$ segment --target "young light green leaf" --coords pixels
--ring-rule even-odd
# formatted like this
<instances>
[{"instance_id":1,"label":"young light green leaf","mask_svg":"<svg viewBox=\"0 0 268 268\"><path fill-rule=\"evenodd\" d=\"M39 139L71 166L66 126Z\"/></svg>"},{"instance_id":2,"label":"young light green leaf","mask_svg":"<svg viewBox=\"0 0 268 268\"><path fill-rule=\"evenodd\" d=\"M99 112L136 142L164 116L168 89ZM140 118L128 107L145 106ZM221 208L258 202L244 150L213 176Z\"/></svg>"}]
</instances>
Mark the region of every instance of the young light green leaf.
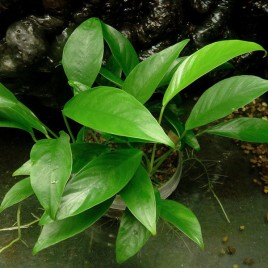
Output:
<instances>
[{"instance_id":1,"label":"young light green leaf","mask_svg":"<svg viewBox=\"0 0 268 268\"><path fill-rule=\"evenodd\" d=\"M63 68L68 79L72 81L76 81L85 85L91 87L95 80L98 74L101 67L103 55L104 48L103 43L103 38L101 24L98 18L90 18L78 26L70 36L67 41L64 47L62 59Z\"/></svg>"},{"instance_id":2,"label":"young light green leaf","mask_svg":"<svg viewBox=\"0 0 268 268\"><path fill-rule=\"evenodd\" d=\"M207 133L230 138L238 139L244 141L251 142L264 143L268 143L268 121L263 119L253 118L238 118L214 126L209 128L205 132Z\"/></svg>"},{"instance_id":3,"label":"young light green leaf","mask_svg":"<svg viewBox=\"0 0 268 268\"><path fill-rule=\"evenodd\" d=\"M14 205L22 201L30 196L34 193L32 187L31 188L30 178L28 177L18 182L12 187L10 189L5 196L1 204L0 209L0 213L5 210L5 209Z\"/></svg>"},{"instance_id":4,"label":"young light green leaf","mask_svg":"<svg viewBox=\"0 0 268 268\"><path fill-rule=\"evenodd\" d=\"M69 141L69 136L63 132L60 132L60 137L56 139L39 140L33 147L30 156L30 158L33 164L31 170L30 174L31 182L32 187L38 199L41 204L49 214L52 219L55 219L56 213L60 204L62 195L65 185L69 178L71 174L72 164L72 158L71 149Z\"/></svg>"},{"instance_id":5,"label":"young light green leaf","mask_svg":"<svg viewBox=\"0 0 268 268\"><path fill-rule=\"evenodd\" d=\"M102 203L97 206L86 211L78 215L65 219L53 222L50 223L44 226L39 237L37 242L34 247L33 254L35 254L42 250L46 248L69 238L85 230L97 221L105 213L112 203L113 198Z\"/></svg>"},{"instance_id":6,"label":"young light green leaf","mask_svg":"<svg viewBox=\"0 0 268 268\"><path fill-rule=\"evenodd\" d=\"M32 164L31 160L29 160L26 162L19 168L15 171L13 172L12 176L15 176L28 175L26 176L30 175L30 171L32 166Z\"/></svg>"},{"instance_id":7,"label":"young light green leaf","mask_svg":"<svg viewBox=\"0 0 268 268\"><path fill-rule=\"evenodd\" d=\"M69 82L68 80L68 84L73 88L73 91L74 95L79 94L79 93L90 89L90 87L83 84L79 82L70 80Z\"/></svg>"},{"instance_id":8,"label":"young light green leaf","mask_svg":"<svg viewBox=\"0 0 268 268\"><path fill-rule=\"evenodd\" d=\"M180 57L174 60L173 62L168 69L165 75L162 79L158 86L158 87L162 87L168 85L170 82L179 65L188 57L186 56L182 57Z\"/></svg>"},{"instance_id":9,"label":"young light green leaf","mask_svg":"<svg viewBox=\"0 0 268 268\"><path fill-rule=\"evenodd\" d=\"M88 91L82 92L71 99L65 106L63 111L66 116L81 124L99 131L122 136L136 138L154 142L162 143L172 147L174 147L173 143L152 115L142 104L129 94L116 88L108 87L98 87Z\"/></svg>"},{"instance_id":10,"label":"young light green leaf","mask_svg":"<svg viewBox=\"0 0 268 268\"><path fill-rule=\"evenodd\" d=\"M161 210L160 211L160 217L172 224L181 231L192 240L201 248L203 249L204 247L200 224L199 224L198 220L191 210L179 203L172 200L161 200L160 203Z\"/></svg>"},{"instance_id":11,"label":"young light green leaf","mask_svg":"<svg viewBox=\"0 0 268 268\"><path fill-rule=\"evenodd\" d=\"M88 164L88 163L101 154L110 150L107 146L99 144L91 143L74 143L76 144L71 144L72 156L73 160L72 171L73 174L77 173Z\"/></svg>"},{"instance_id":12,"label":"young light green leaf","mask_svg":"<svg viewBox=\"0 0 268 268\"><path fill-rule=\"evenodd\" d=\"M174 75L164 96L163 101L163 105L166 106L169 101L178 93L186 87L205 74L219 66L225 62L233 58L242 54L260 50L265 51L263 47L255 43L251 42L236 40L226 40L222 41L219 41L208 45L197 51L184 60L182 64L178 68Z\"/></svg>"},{"instance_id":13,"label":"young light green leaf","mask_svg":"<svg viewBox=\"0 0 268 268\"><path fill-rule=\"evenodd\" d=\"M142 103L144 103L150 98L157 87L167 72L170 66L178 56L179 54L189 41L190 40L185 40L181 42L165 49L160 52L153 55L146 59L135 67L127 77L123 85L122 89L132 95L138 100Z\"/></svg>"},{"instance_id":14,"label":"young light green leaf","mask_svg":"<svg viewBox=\"0 0 268 268\"><path fill-rule=\"evenodd\" d=\"M132 215L128 209L126 209L120 222L119 230L116 241L116 259L118 263L122 263L134 255L141 250L141 249L145 244L148 240L150 238L151 234L147 228L142 224Z\"/></svg>"},{"instance_id":15,"label":"young light green leaf","mask_svg":"<svg viewBox=\"0 0 268 268\"><path fill-rule=\"evenodd\" d=\"M145 169L141 165L136 172L134 176L127 185L120 193L120 195L130 211L154 236L156 233L156 206L154 190L150 179Z\"/></svg>"},{"instance_id":16,"label":"young light green leaf","mask_svg":"<svg viewBox=\"0 0 268 268\"><path fill-rule=\"evenodd\" d=\"M80 213L110 198L119 192L128 183L135 173L140 163L142 155L141 151L134 149L124 149L116 151L104 153L99 156L90 162L80 172L73 176L66 186L63 196L61 205L57 214L57 219L61 219L75 215Z\"/></svg>"},{"instance_id":17,"label":"young light green leaf","mask_svg":"<svg viewBox=\"0 0 268 268\"><path fill-rule=\"evenodd\" d=\"M126 76L130 73L133 68L139 63L138 57L136 52L129 40L126 38L118 31L112 27L104 23L102 23L103 35L105 40L110 48L111 51L114 58L115 58L122 68Z\"/></svg>"},{"instance_id":18,"label":"young light green leaf","mask_svg":"<svg viewBox=\"0 0 268 268\"><path fill-rule=\"evenodd\" d=\"M47 132L44 126L38 119L29 109L16 99L16 97L6 88L0 82L0 126L3 127L19 128L28 132L33 135L33 128L47 135Z\"/></svg>"},{"instance_id":19,"label":"young light green leaf","mask_svg":"<svg viewBox=\"0 0 268 268\"><path fill-rule=\"evenodd\" d=\"M189 117L185 125L187 130L191 129L207 124L216 120L224 117L228 115L239 108L247 104L263 94L268 91L268 81L258 77L249 75L244 75L240 76L236 76L220 81L210 88L200 97L198 101L193 108Z\"/></svg>"}]
</instances>

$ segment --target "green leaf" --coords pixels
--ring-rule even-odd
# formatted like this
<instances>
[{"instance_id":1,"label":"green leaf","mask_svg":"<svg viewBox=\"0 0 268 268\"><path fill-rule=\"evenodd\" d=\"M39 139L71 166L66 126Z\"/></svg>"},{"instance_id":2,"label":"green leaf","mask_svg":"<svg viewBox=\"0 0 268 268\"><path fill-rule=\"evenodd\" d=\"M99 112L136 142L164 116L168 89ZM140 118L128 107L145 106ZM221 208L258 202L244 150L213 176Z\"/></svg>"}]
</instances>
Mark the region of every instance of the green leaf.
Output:
<instances>
[{"instance_id":1,"label":"green leaf","mask_svg":"<svg viewBox=\"0 0 268 268\"><path fill-rule=\"evenodd\" d=\"M81 92L91 89L90 87L83 84L79 82L70 80L69 82L68 80L68 84L73 88L73 91L74 95L79 94Z\"/></svg>"},{"instance_id":2,"label":"green leaf","mask_svg":"<svg viewBox=\"0 0 268 268\"><path fill-rule=\"evenodd\" d=\"M114 84L120 87L122 87L123 83L123 80L122 80L115 75L107 69L103 67L100 70L100 74L105 78Z\"/></svg>"},{"instance_id":3,"label":"green leaf","mask_svg":"<svg viewBox=\"0 0 268 268\"><path fill-rule=\"evenodd\" d=\"M162 87L168 85L170 82L179 65L188 57L186 56L182 57L180 57L174 60L173 62L168 69L165 75L159 84L158 87Z\"/></svg>"},{"instance_id":4,"label":"green leaf","mask_svg":"<svg viewBox=\"0 0 268 268\"><path fill-rule=\"evenodd\" d=\"M110 150L107 146L99 144L89 143L74 143L76 144L71 144L72 155L73 159L72 173L77 173L88 164L88 163L101 154Z\"/></svg>"},{"instance_id":5,"label":"green leaf","mask_svg":"<svg viewBox=\"0 0 268 268\"><path fill-rule=\"evenodd\" d=\"M43 124L39 120L29 109L16 99L16 97L6 88L0 82L0 127L5 127L18 128L26 131L33 135L33 128L38 130L46 135L47 132Z\"/></svg>"},{"instance_id":6,"label":"green leaf","mask_svg":"<svg viewBox=\"0 0 268 268\"><path fill-rule=\"evenodd\" d=\"M12 176L18 176L25 175L29 176L30 175L30 171L32 167L32 162L33 161L29 160L26 162L19 168L15 171L13 172Z\"/></svg>"},{"instance_id":7,"label":"green leaf","mask_svg":"<svg viewBox=\"0 0 268 268\"><path fill-rule=\"evenodd\" d=\"M98 18L90 18L78 26L70 36L67 41L64 47L63 53L62 60L63 67L68 80L75 81L83 84L87 86L91 87L95 80L98 74L101 67L103 55L104 48L103 43L103 38L101 24Z\"/></svg>"},{"instance_id":8,"label":"green leaf","mask_svg":"<svg viewBox=\"0 0 268 268\"><path fill-rule=\"evenodd\" d=\"M268 91L268 81L254 76L246 75L241 76L237 76L225 79L217 83L206 91L199 99L193 108L191 113L185 125L186 129L192 129L206 124L216 120L224 117L228 115L239 108L249 103L266 92Z\"/></svg>"},{"instance_id":9,"label":"green leaf","mask_svg":"<svg viewBox=\"0 0 268 268\"><path fill-rule=\"evenodd\" d=\"M3 200L0 207L0 213L5 210L5 209L14 205L22 201L30 196L34 193L32 187L31 188L30 178L28 177L18 182L8 191Z\"/></svg>"},{"instance_id":10,"label":"green leaf","mask_svg":"<svg viewBox=\"0 0 268 268\"><path fill-rule=\"evenodd\" d=\"M172 224L181 231L192 240L201 248L203 249L204 247L200 224L199 224L198 220L191 210L179 203L171 200L161 200L160 205L161 206L160 217Z\"/></svg>"},{"instance_id":11,"label":"green leaf","mask_svg":"<svg viewBox=\"0 0 268 268\"><path fill-rule=\"evenodd\" d=\"M147 242L151 235L147 228L143 225L126 209L120 222L119 230L116 241L116 259L118 263L122 263L140 251L140 250L145 244Z\"/></svg>"},{"instance_id":12,"label":"green leaf","mask_svg":"<svg viewBox=\"0 0 268 268\"><path fill-rule=\"evenodd\" d=\"M112 27L106 24L102 23L103 35L105 40L110 48L111 51L114 58L115 58L122 68L126 76L127 75L131 72L131 71L139 62L137 54L135 50L129 40L122 35L122 34Z\"/></svg>"},{"instance_id":13,"label":"green leaf","mask_svg":"<svg viewBox=\"0 0 268 268\"><path fill-rule=\"evenodd\" d=\"M251 118L238 118L214 126L209 128L204 131L207 133L225 137L237 139L244 141L251 142L264 143L268 143L268 121L263 119Z\"/></svg>"},{"instance_id":14,"label":"green leaf","mask_svg":"<svg viewBox=\"0 0 268 268\"><path fill-rule=\"evenodd\" d=\"M178 56L179 54L189 41L190 40L186 40L165 49L160 52L153 55L146 59L142 62L137 65L127 77L123 85L122 89L132 95L138 100L142 103L144 103L150 98L161 81L167 72L170 66Z\"/></svg>"},{"instance_id":15,"label":"green leaf","mask_svg":"<svg viewBox=\"0 0 268 268\"><path fill-rule=\"evenodd\" d=\"M113 200L111 199L105 202L78 215L65 219L53 222L48 224L44 226L38 239L38 240L33 249L33 255L44 249L50 246L67 239L85 230L97 221L100 217L104 215L104 214L110 206Z\"/></svg>"},{"instance_id":16,"label":"green leaf","mask_svg":"<svg viewBox=\"0 0 268 268\"><path fill-rule=\"evenodd\" d=\"M151 113L138 101L131 95L119 89L110 87L98 87L88 91L82 92L71 99L65 106L63 112L66 116L81 124L99 131L117 135L141 139L149 141L162 143L172 147L174 147L173 143L163 130Z\"/></svg>"},{"instance_id":17,"label":"green leaf","mask_svg":"<svg viewBox=\"0 0 268 268\"><path fill-rule=\"evenodd\" d=\"M236 40L225 40L223 41L219 41L208 45L197 51L187 58L183 62L178 68L174 75L164 96L163 101L163 105L166 106L169 101L178 93L186 87L205 74L231 59L242 54L247 53L258 50L265 51L263 47L255 43L251 42Z\"/></svg>"},{"instance_id":18,"label":"green leaf","mask_svg":"<svg viewBox=\"0 0 268 268\"><path fill-rule=\"evenodd\" d=\"M135 173L140 163L142 155L141 151L134 149L124 149L116 151L104 153L99 156L90 162L79 173L74 175L71 180L67 184L63 195L62 202L57 215L57 219L61 219L78 214L110 198L119 192L128 183Z\"/></svg>"},{"instance_id":19,"label":"green leaf","mask_svg":"<svg viewBox=\"0 0 268 268\"><path fill-rule=\"evenodd\" d=\"M156 206L154 190L150 179L145 169L141 165L136 172L134 176L127 185L120 193L120 195L133 215L154 235L156 234Z\"/></svg>"},{"instance_id":20,"label":"green leaf","mask_svg":"<svg viewBox=\"0 0 268 268\"><path fill-rule=\"evenodd\" d=\"M61 201L62 194L64 190L65 185L69 178L71 173L72 165L72 158L71 149L69 141L69 136L63 132L60 132L60 137L56 139L39 140L33 147L30 156L33 165L31 169L30 175L32 187L38 199L41 204L49 214L52 219L54 219L59 206Z\"/></svg>"},{"instance_id":21,"label":"green leaf","mask_svg":"<svg viewBox=\"0 0 268 268\"><path fill-rule=\"evenodd\" d=\"M184 125L179 119L171 110L167 109L166 109L164 114L164 118L169 124L172 129L174 129L179 137L184 133L184 134L184 136L182 139L185 143L197 151L201 150L200 149L200 146L197 139L192 130L186 131L185 134L184 131L185 131L185 129Z\"/></svg>"}]
</instances>

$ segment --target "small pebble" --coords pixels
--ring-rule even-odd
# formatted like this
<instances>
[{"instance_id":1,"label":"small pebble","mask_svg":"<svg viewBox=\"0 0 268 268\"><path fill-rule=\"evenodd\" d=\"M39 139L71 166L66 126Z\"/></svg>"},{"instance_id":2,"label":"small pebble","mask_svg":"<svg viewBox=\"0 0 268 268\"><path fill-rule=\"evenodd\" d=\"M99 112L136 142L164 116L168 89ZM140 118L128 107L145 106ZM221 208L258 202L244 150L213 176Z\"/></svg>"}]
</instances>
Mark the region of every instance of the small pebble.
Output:
<instances>
[{"instance_id":1,"label":"small pebble","mask_svg":"<svg viewBox=\"0 0 268 268\"><path fill-rule=\"evenodd\" d=\"M233 264L232 268L239 268L238 264Z\"/></svg>"},{"instance_id":2,"label":"small pebble","mask_svg":"<svg viewBox=\"0 0 268 268\"><path fill-rule=\"evenodd\" d=\"M229 237L228 236L224 236L222 239L222 242L225 243L229 240Z\"/></svg>"},{"instance_id":3,"label":"small pebble","mask_svg":"<svg viewBox=\"0 0 268 268\"><path fill-rule=\"evenodd\" d=\"M226 250L226 253L230 255L234 255L236 251L236 248L232 247L233 246L228 246Z\"/></svg>"},{"instance_id":4,"label":"small pebble","mask_svg":"<svg viewBox=\"0 0 268 268\"><path fill-rule=\"evenodd\" d=\"M252 265L256 262L251 258L245 258L243 262L243 264L248 265Z\"/></svg>"},{"instance_id":5,"label":"small pebble","mask_svg":"<svg viewBox=\"0 0 268 268\"><path fill-rule=\"evenodd\" d=\"M245 226L243 225L242 224L239 228L240 232L241 231L245 230Z\"/></svg>"}]
</instances>

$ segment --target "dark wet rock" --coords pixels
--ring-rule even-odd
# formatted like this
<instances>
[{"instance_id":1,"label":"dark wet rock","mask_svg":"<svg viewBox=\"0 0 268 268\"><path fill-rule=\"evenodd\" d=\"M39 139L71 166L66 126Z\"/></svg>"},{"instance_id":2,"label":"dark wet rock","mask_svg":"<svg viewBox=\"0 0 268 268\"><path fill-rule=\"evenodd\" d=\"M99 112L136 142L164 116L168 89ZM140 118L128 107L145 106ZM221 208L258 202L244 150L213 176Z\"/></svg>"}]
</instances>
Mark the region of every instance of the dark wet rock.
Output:
<instances>
[{"instance_id":1,"label":"dark wet rock","mask_svg":"<svg viewBox=\"0 0 268 268\"><path fill-rule=\"evenodd\" d=\"M80 23L88 18L99 15L98 14L98 10L100 10L102 2L101 0L92 0L88 1L83 1L81 5L77 8L73 15L73 21L76 23Z\"/></svg>"},{"instance_id":2,"label":"dark wet rock","mask_svg":"<svg viewBox=\"0 0 268 268\"><path fill-rule=\"evenodd\" d=\"M47 45L43 37L43 33L38 26L33 20L29 19L25 19L15 23L10 26L7 31L6 36L6 43L8 47L11 51L11 53L15 54L18 61L23 63L26 66L31 65L38 62L42 58L45 53Z\"/></svg>"},{"instance_id":3,"label":"dark wet rock","mask_svg":"<svg viewBox=\"0 0 268 268\"><path fill-rule=\"evenodd\" d=\"M68 14L70 10L71 6L71 0L42 0L43 6L45 10L51 14L64 15Z\"/></svg>"},{"instance_id":4,"label":"dark wet rock","mask_svg":"<svg viewBox=\"0 0 268 268\"><path fill-rule=\"evenodd\" d=\"M149 1L146 5L138 5L137 13L135 13L138 19L138 23L125 23L121 30L131 39L139 44L145 46L152 44L157 41L160 41L167 38L171 33L175 33L182 21L182 19L179 15L183 16L181 10L181 5L180 1L163 1L155 0L153 1Z\"/></svg>"},{"instance_id":5,"label":"dark wet rock","mask_svg":"<svg viewBox=\"0 0 268 268\"><path fill-rule=\"evenodd\" d=\"M53 16L47 14L43 16L36 16L32 15L28 18L32 21L35 21L42 29L51 32L56 32L60 29L62 29L65 23L65 21L61 18Z\"/></svg>"},{"instance_id":6,"label":"dark wet rock","mask_svg":"<svg viewBox=\"0 0 268 268\"><path fill-rule=\"evenodd\" d=\"M206 13L210 10L212 6L215 2L215 0L191 0L190 3L191 3L191 7L199 13Z\"/></svg>"},{"instance_id":7,"label":"dark wet rock","mask_svg":"<svg viewBox=\"0 0 268 268\"><path fill-rule=\"evenodd\" d=\"M201 47L207 44L215 41L221 39L230 39L236 35L231 30L229 24L233 9L234 0L222 0L217 3L215 8L210 12L208 16L201 25L196 26L193 32L192 37L198 47Z\"/></svg>"}]
</instances>

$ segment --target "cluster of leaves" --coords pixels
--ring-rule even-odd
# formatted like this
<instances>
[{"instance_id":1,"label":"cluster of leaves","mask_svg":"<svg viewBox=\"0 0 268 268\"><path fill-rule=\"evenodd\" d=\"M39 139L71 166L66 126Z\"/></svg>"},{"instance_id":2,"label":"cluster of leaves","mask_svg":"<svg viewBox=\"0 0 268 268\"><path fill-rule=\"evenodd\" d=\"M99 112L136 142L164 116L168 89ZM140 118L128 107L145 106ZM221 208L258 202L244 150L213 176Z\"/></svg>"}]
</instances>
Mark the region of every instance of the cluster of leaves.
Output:
<instances>
[{"instance_id":1,"label":"cluster of leaves","mask_svg":"<svg viewBox=\"0 0 268 268\"><path fill-rule=\"evenodd\" d=\"M165 144L175 150L180 150L184 142L195 149L200 149L193 130L222 118L253 100L268 90L268 81L254 76L238 76L226 79L214 85L203 94L194 107L184 125L179 119L180 108L174 109L174 104L178 105L178 93L200 77L238 55L264 49L256 43L235 40L221 41L208 45L187 57L178 56L189 40L185 40L163 50L140 62L131 43L115 29L96 18L91 18L79 25L68 39L63 51L62 64L75 96L63 107L63 115L83 125L76 141L70 131L69 135L62 131L57 136L48 128L4 86L0 84L0 126L19 128L29 132L35 140L34 130L41 131L47 138L36 141L30 153L30 160L14 172L13 176L27 176L12 187L5 196L0 208L0 212L34 194L44 209L44 213L39 221L42 230L34 249L34 253L77 234L87 228L104 215L111 205L115 195L119 194L127 206L122 217L116 242L116 251L117 261L121 263L137 253L151 236L156 234L156 225L159 217L171 223L203 248L201 229L197 219L190 209L177 202L169 200L162 200L157 190L152 185L151 178L154 167L154 150L150 161L143 161L144 154L136 144L148 142ZM255 142L268 142L268 122L260 119L248 118L239 118L204 129L196 135L206 133ZM82 136L86 129L90 129L93 134L97 132L121 143L115 148L96 142L83 142ZM164 131L163 125L167 125L179 137L176 145ZM152 101L155 90L161 93L163 98ZM104 51L107 46L111 55L104 59ZM157 121L152 113L160 115Z\"/></svg>"}]
</instances>

